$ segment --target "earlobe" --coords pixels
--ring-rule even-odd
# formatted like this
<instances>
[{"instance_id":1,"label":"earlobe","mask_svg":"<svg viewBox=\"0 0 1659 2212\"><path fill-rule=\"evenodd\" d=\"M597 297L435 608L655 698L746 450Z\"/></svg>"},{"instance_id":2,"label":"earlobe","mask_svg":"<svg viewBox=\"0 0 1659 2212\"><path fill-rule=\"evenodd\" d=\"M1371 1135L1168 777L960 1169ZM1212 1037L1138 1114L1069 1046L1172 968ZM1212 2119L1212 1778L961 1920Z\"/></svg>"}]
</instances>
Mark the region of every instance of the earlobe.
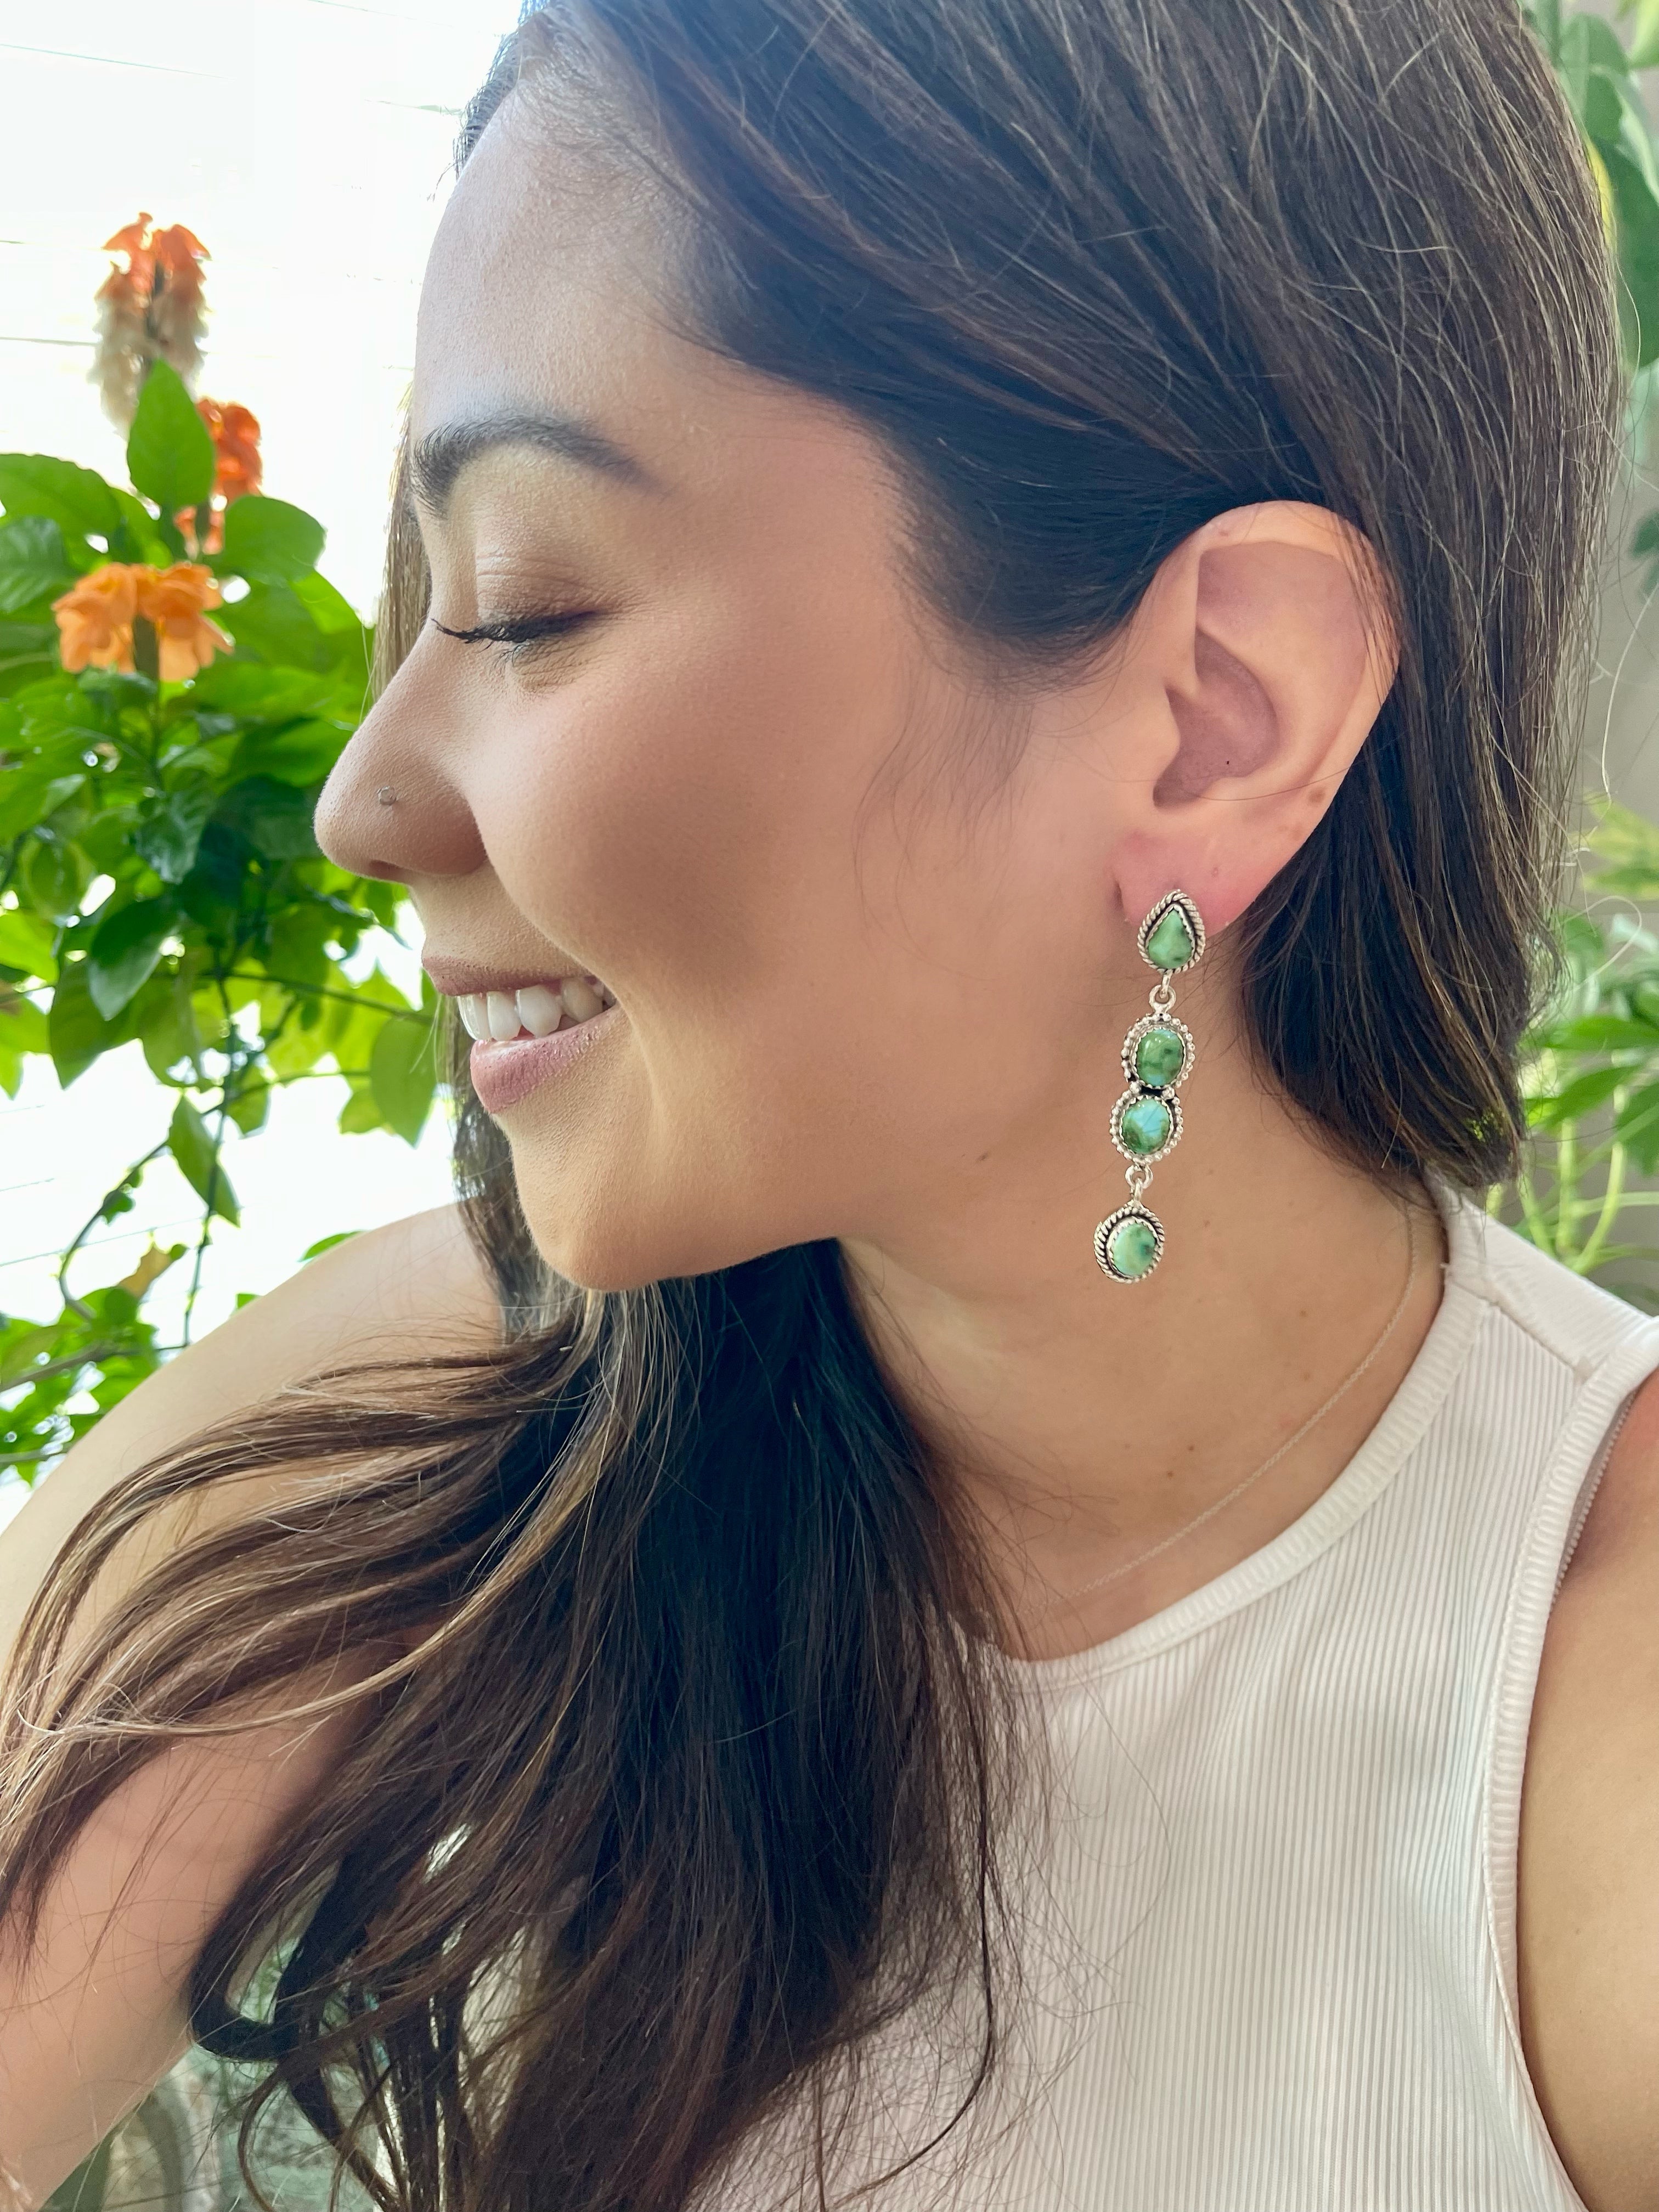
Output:
<instances>
[{"instance_id":1,"label":"earlobe","mask_svg":"<svg viewBox=\"0 0 1659 2212\"><path fill-rule=\"evenodd\" d=\"M1373 581L1376 563L1364 538L1330 511L1296 502L1274 502L1218 516L1173 553L1162 578L1153 651L1161 660L1170 748L1147 795L1142 819L1125 839L1117 872L1126 914L1134 919L1175 883L1192 891L1212 927L1225 927L1289 860L1321 818L1364 742L1393 681L1398 649Z\"/></svg>"}]
</instances>

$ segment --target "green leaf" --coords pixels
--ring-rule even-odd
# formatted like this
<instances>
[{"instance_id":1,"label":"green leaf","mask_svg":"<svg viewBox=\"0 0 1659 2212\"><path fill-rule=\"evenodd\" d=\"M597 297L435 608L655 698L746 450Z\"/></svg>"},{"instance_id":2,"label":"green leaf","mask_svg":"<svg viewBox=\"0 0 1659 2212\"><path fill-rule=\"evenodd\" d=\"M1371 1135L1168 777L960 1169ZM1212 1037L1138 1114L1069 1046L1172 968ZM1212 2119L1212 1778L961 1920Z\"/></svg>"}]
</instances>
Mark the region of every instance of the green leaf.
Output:
<instances>
[{"instance_id":1,"label":"green leaf","mask_svg":"<svg viewBox=\"0 0 1659 2212\"><path fill-rule=\"evenodd\" d=\"M112 1020L149 979L159 962L163 944L178 925L178 909L173 899L162 897L134 902L106 916L91 940L87 963L90 997L105 1020Z\"/></svg>"},{"instance_id":2,"label":"green leaf","mask_svg":"<svg viewBox=\"0 0 1659 2212\"><path fill-rule=\"evenodd\" d=\"M0 985L0 1042L10 1051L24 1054L44 1053L49 1048L46 1014L28 998L9 985Z\"/></svg>"},{"instance_id":3,"label":"green leaf","mask_svg":"<svg viewBox=\"0 0 1659 2212\"><path fill-rule=\"evenodd\" d=\"M123 561L165 568L178 556L176 548L162 532L161 526L134 494L121 488L110 488L119 513L119 526L107 537L111 556Z\"/></svg>"},{"instance_id":4,"label":"green leaf","mask_svg":"<svg viewBox=\"0 0 1659 2212\"><path fill-rule=\"evenodd\" d=\"M18 614L50 593L62 592L74 583L77 573L67 559L61 527L54 519L33 515L0 523L0 614Z\"/></svg>"},{"instance_id":5,"label":"green leaf","mask_svg":"<svg viewBox=\"0 0 1659 2212\"><path fill-rule=\"evenodd\" d=\"M1638 168L1650 192L1659 198L1659 162L1656 163L1652 132L1643 98L1638 89L1628 78L1610 80L1620 108L1617 142Z\"/></svg>"},{"instance_id":6,"label":"green leaf","mask_svg":"<svg viewBox=\"0 0 1659 2212\"><path fill-rule=\"evenodd\" d=\"M186 977L155 978L134 1003L134 1013L144 1056L152 1073L159 1079L166 1078L182 1060L197 1064L204 1048Z\"/></svg>"},{"instance_id":7,"label":"green leaf","mask_svg":"<svg viewBox=\"0 0 1659 2212\"><path fill-rule=\"evenodd\" d=\"M74 845L55 839L34 843L26 853L18 873L18 888L23 898L39 913L61 923L79 913L82 897L93 876L92 866Z\"/></svg>"},{"instance_id":8,"label":"green leaf","mask_svg":"<svg viewBox=\"0 0 1659 2212\"><path fill-rule=\"evenodd\" d=\"M1604 865L1595 878L1597 890L1617 889L1639 898L1659 896L1659 825L1616 802L1599 797L1592 801L1596 823L1583 839L1585 851Z\"/></svg>"},{"instance_id":9,"label":"green leaf","mask_svg":"<svg viewBox=\"0 0 1659 2212\"><path fill-rule=\"evenodd\" d=\"M96 472L54 456L5 453L0 455L0 502L9 518L35 516L51 518L65 532L82 538L94 536L108 538L120 527L122 514L114 489Z\"/></svg>"},{"instance_id":10,"label":"green leaf","mask_svg":"<svg viewBox=\"0 0 1659 2212\"><path fill-rule=\"evenodd\" d=\"M1552 1129L1589 1114L1610 1098L1614 1091L1629 1083L1632 1070L1621 1065L1593 1069L1571 1079L1557 1092L1535 1095L1528 1100L1528 1120L1534 1128Z\"/></svg>"},{"instance_id":11,"label":"green leaf","mask_svg":"<svg viewBox=\"0 0 1659 2212\"><path fill-rule=\"evenodd\" d=\"M1615 1130L1620 1141L1626 1146L1640 1173L1650 1176L1659 1166L1659 1085L1648 1085L1634 1092L1620 1110Z\"/></svg>"},{"instance_id":12,"label":"green leaf","mask_svg":"<svg viewBox=\"0 0 1659 2212\"><path fill-rule=\"evenodd\" d=\"M1627 359L1634 368L1644 367L1659 357L1659 205L1638 167L1620 147L1604 145L1601 150L1613 190L1617 223L1619 269L1621 276L1619 305Z\"/></svg>"},{"instance_id":13,"label":"green leaf","mask_svg":"<svg viewBox=\"0 0 1659 2212\"><path fill-rule=\"evenodd\" d=\"M82 959L66 963L55 988L47 1018L49 1048L60 1084L66 1089L105 1052L127 1041L131 1032L124 1020L109 1023L100 1014L90 995L86 961Z\"/></svg>"},{"instance_id":14,"label":"green leaf","mask_svg":"<svg viewBox=\"0 0 1659 2212\"><path fill-rule=\"evenodd\" d=\"M1627 64L1632 70L1645 70L1659 63L1659 0L1636 0L1631 43L1627 56Z\"/></svg>"},{"instance_id":15,"label":"green leaf","mask_svg":"<svg viewBox=\"0 0 1659 2212\"><path fill-rule=\"evenodd\" d=\"M240 1211L222 1164L216 1159L213 1141L199 1113L187 1098L181 1097L177 1103L168 1133L168 1147L187 1181L210 1209L234 1226L240 1225Z\"/></svg>"},{"instance_id":16,"label":"green leaf","mask_svg":"<svg viewBox=\"0 0 1659 2212\"><path fill-rule=\"evenodd\" d=\"M367 670L368 632L340 594L313 571L288 584L254 584L245 596L215 610L214 618L232 634L240 647L270 665L322 672L349 670L356 683L359 669Z\"/></svg>"},{"instance_id":17,"label":"green leaf","mask_svg":"<svg viewBox=\"0 0 1659 2212\"><path fill-rule=\"evenodd\" d=\"M352 1085L350 1096L337 1119L337 1127L342 1133L368 1133L382 1127L384 1123L380 1109L368 1083L356 1083Z\"/></svg>"},{"instance_id":18,"label":"green leaf","mask_svg":"<svg viewBox=\"0 0 1659 2212\"><path fill-rule=\"evenodd\" d=\"M314 568L326 539L323 526L299 507L273 498L252 494L230 502L223 514L223 550L211 564L218 573L239 574L253 582L277 585L293 583Z\"/></svg>"},{"instance_id":19,"label":"green leaf","mask_svg":"<svg viewBox=\"0 0 1659 2212\"><path fill-rule=\"evenodd\" d=\"M87 781L85 772L52 776L9 770L0 786L0 843L9 843L14 838L40 825Z\"/></svg>"},{"instance_id":20,"label":"green leaf","mask_svg":"<svg viewBox=\"0 0 1659 2212\"><path fill-rule=\"evenodd\" d=\"M216 811L216 818L238 830L266 858L280 860L317 857L319 850L313 834L313 804L301 789L263 775L239 782L223 795Z\"/></svg>"},{"instance_id":21,"label":"green leaf","mask_svg":"<svg viewBox=\"0 0 1659 2212\"><path fill-rule=\"evenodd\" d=\"M1565 23L1560 34L1559 67L1576 109L1582 114L1587 79L1592 71L1606 71L1615 76L1625 75L1630 64L1624 48L1611 26L1597 17L1578 14Z\"/></svg>"},{"instance_id":22,"label":"green leaf","mask_svg":"<svg viewBox=\"0 0 1659 2212\"><path fill-rule=\"evenodd\" d=\"M38 915L19 909L0 910L0 963L49 982L56 979L57 966L53 951L56 933L52 927Z\"/></svg>"},{"instance_id":23,"label":"green leaf","mask_svg":"<svg viewBox=\"0 0 1659 2212\"><path fill-rule=\"evenodd\" d=\"M356 611L338 590L323 576L313 572L295 580L293 591L325 634L360 632L363 626Z\"/></svg>"},{"instance_id":24,"label":"green leaf","mask_svg":"<svg viewBox=\"0 0 1659 2212\"><path fill-rule=\"evenodd\" d=\"M264 1076L246 1077L240 1087L228 1105L228 1115L244 1136L254 1134L264 1126L268 1116L271 1087Z\"/></svg>"},{"instance_id":25,"label":"green leaf","mask_svg":"<svg viewBox=\"0 0 1659 2212\"><path fill-rule=\"evenodd\" d=\"M1572 1019L1547 1027L1528 1039L1528 1048L1586 1054L1620 1051L1639 1051L1645 1054L1659 1054L1659 1028L1638 1019L1628 1019L1614 1014L1599 1014Z\"/></svg>"},{"instance_id":26,"label":"green leaf","mask_svg":"<svg viewBox=\"0 0 1659 2212\"><path fill-rule=\"evenodd\" d=\"M177 372L166 362L155 360L145 379L128 438L127 458L131 482L138 491L155 501L167 519L179 510L200 506L210 497L216 471L216 454L212 440Z\"/></svg>"},{"instance_id":27,"label":"green leaf","mask_svg":"<svg viewBox=\"0 0 1659 2212\"><path fill-rule=\"evenodd\" d=\"M192 682L191 696L196 704L233 714L241 721L257 724L285 724L298 717L313 714L327 702L330 687L325 679L298 670L267 667L248 662L219 658L199 674Z\"/></svg>"},{"instance_id":28,"label":"green leaf","mask_svg":"<svg viewBox=\"0 0 1659 2212\"><path fill-rule=\"evenodd\" d=\"M413 1146L417 1142L428 1114L436 1083L433 1033L428 1023L394 1016L386 1020L374 1044L369 1062L371 1088L384 1123Z\"/></svg>"},{"instance_id":29,"label":"green leaf","mask_svg":"<svg viewBox=\"0 0 1659 2212\"><path fill-rule=\"evenodd\" d=\"M361 1233L356 1230L332 1233L313 1242L300 1256L302 1264Z\"/></svg>"},{"instance_id":30,"label":"green leaf","mask_svg":"<svg viewBox=\"0 0 1659 2212\"><path fill-rule=\"evenodd\" d=\"M307 787L325 781L348 741L350 732L333 720L307 719L276 731L257 730L246 734L232 757L228 773L233 780L256 774L270 776L292 786Z\"/></svg>"},{"instance_id":31,"label":"green leaf","mask_svg":"<svg viewBox=\"0 0 1659 2212\"><path fill-rule=\"evenodd\" d=\"M1591 70L1585 78L1580 119L1585 134L1604 152L1607 143L1619 142L1623 112L1615 81L1602 70Z\"/></svg>"},{"instance_id":32,"label":"green leaf","mask_svg":"<svg viewBox=\"0 0 1659 2212\"><path fill-rule=\"evenodd\" d=\"M213 808L215 793L205 783L176 788L147 803L131 839L133 847L166 883L180 883L193 867L204 830Z\"/></svg>"},{"instance_id":33,"label":"green leaf","mask_svg":"<svg viewBox=\"0 0 1659 2212\"><path fill-rule=\"evenodd\" d=\"M244 597L216 609L214 619L231 633L239 646L270 665L323 672L332 665L335 651L290 585L253 585Z\"/></svg>"}]
</instances>

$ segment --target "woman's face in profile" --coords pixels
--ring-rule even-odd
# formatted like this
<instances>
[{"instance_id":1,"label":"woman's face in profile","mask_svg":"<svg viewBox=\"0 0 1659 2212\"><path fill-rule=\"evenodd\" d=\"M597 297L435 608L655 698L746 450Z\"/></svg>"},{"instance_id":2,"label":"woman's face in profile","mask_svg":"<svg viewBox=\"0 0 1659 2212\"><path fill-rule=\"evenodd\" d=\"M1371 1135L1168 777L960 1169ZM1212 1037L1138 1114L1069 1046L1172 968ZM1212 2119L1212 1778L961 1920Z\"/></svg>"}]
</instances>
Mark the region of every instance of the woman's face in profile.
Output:
<instances>
[{"instance_id":1,"label":"woman's face in profile","mask_svg":"<svg viewBox=\"0 0 1659 2212\"><path fill-rule=\"evenodd\" d=\"M664 251L646 195L550 138L533 101L515 95L487 129L443 216L421 303L411 421L433 619L335 770L318 812L319 836L342 865L404 878L426 928L428 955L525 979L592 974L617 1000L568 1062L500 1110L527 1218L545 1257L574 1279L611 1289L709 1268L822 1235L866 1238L896 1256L938 1236L941 1207L960 1214L963 1180L991 1188L1018 1153L1054 1142L1082 1085L1116 1060L1112 1009L1141 985L1112 974L1106 872L1097 860L1110 782L1051 703L996 702L950 668L941 632L914 611L898 569L904 510L872 441L839 410L716 359L665 331L651 305ZM495 437L503 419L583 425L630 458L605 468L556 449L556 430ZM568 617L562 631L519 644L455 638L447 632Z\"/></svg>"}]
</instances>

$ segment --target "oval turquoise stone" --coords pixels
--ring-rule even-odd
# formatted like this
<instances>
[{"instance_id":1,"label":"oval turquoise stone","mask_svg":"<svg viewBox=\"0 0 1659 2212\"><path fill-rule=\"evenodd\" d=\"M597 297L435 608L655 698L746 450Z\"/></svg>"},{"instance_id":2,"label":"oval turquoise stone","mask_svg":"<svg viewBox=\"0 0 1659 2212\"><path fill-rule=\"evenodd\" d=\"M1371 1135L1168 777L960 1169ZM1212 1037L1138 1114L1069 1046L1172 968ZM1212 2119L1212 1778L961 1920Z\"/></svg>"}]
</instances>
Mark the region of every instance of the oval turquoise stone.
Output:
<instances>
[{"instance_id":1,"label":"oval turquoise stone","mask_svg":"<svg viewBox=\"0 0 1659 2212\"><path fill-rule=\"evenodd\" d=\"M1174 1123L1169 1105L1159 1097L1137 1098L1123 1110L1119 1121L1119 1130L1125 1149L1141 1157L1158 1152L1168 1140Z\"/></svg>"},{"instance_id":2,"label":"oval turquoise stone","mask_svg":"<svg viewBox=\"0 0 1659 2212\"><path fill-rule=\"evenodd\" d=\"M1116 1273L1132 1280L1147 1273L1158 1257L1157 1237L1150 1222L1133 1217L1120 1223L1107 1238L1107 1254L1109 1264Z\"/></svg>"},{"instance_id":3,"label":"oval turquoise stone","mask_svg":"<svg viewBox=\"0 0 1659 2212\"><path fill-rule=\"evenodd\" d=\"M1184 914L1179 907L1171 907L1160 919L1149 933L1146 948L1147 958L1155 965L1166 971L1182 968L1194 957L1196 942Z\"/></svg>"},{"instance_id":4,"label":"oval turquoise stone","mask_svg":"<svg viewBox=\"0 0 1659 2212\"><path fill-rule=\"evenodd\" d=\"M1135 1058L1136 1071L1141 1081L1153 1089L1167 1085L1178 1077L1186 1054L1182 1038L1174 1030L1161 1026L1147 1030L1137 1042Z\"/></svg>"}]
</instances>

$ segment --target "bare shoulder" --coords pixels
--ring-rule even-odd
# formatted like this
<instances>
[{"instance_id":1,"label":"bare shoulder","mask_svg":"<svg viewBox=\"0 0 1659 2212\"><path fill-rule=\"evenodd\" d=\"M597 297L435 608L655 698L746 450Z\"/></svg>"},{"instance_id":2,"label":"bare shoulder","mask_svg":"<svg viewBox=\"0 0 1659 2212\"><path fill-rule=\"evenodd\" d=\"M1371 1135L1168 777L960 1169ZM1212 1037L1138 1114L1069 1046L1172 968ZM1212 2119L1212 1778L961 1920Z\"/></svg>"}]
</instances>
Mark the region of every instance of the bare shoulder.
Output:
<instances>
[{"instance_id":1,"label":"bare shoulder","mask_svg":"<svg viewBox=\"0 0 1659 2212\"><path fill-rule=\"evenodd\" d=\"M1534 1704L1522 1796L1517 1930L1522 2038L1531 2075L1554 2142L1589 2212L1652 2212L1659 2203L1659 1374L1638 1391L1609 1461L1551 1615Z\"/></svg>"},{"instance_id":2,"label":"bare shoulder","mask_svg":"<svg viewBox=\"0 0 1659 2212\"><path fill-rule=\"evenodd\" d=\"M448 1204L360 1234L330 1249L179 1353L115 1407L63 1458L0 1539L0 1662L11 1644L26 1606L72 1528L106 1488L147 1458L183 1443L198 1430L325 1365L358 1358L407 1358L483 1347L499 1339L501 1317L491 1283L466 1234L458 1206ZM160 1524L147 1540L147 1547L167 1540ZM126 1564L122 1579L143 1568L137 1557Z\"/></svg>"}]
</instances>

